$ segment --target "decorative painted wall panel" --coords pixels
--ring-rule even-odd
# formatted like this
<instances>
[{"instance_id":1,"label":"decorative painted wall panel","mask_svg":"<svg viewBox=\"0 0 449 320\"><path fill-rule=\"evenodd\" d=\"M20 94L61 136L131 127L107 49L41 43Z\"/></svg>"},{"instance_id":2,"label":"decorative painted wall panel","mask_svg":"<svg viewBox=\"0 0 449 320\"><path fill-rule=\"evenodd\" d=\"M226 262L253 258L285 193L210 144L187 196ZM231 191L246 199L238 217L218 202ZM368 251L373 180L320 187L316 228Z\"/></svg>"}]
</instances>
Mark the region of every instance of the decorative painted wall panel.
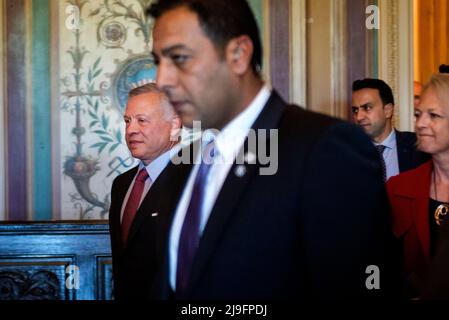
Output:
<instances>
[{"instance_id":1,"label":"decorative painted wall panel","mask_svg":"<svg viewBox=\"0 0 449 320\"><path fill-rule=\"evenodd\" d=\"M60 88L59 93L61 105L60 118L60 135L60 158L64 158L60 194L62 219L106 219L109 207L109 193L111 184L114 177L132 167L136 162L131 158L124 142L122 120L127 95L133 84L143 77L155 79L155 69L150 54L151 42L149 22L143 13L151 0L129 0L113 1L73 1L74 8L59 4L59 26L67 25L76 27L79 9L79 29L60 28L59 67ZM70 20L73 16L75 20L72 25Z\"/></svg>"},{"instance_id":2,"label":"decorative painted wall panel","mask_svg":"<svg viewBox=\"0 0 449 320\"><path fill-rule=\"evenodd\" d=\"M107 219L110 200L110 190L113 179L119 174L136 165L137 161L130 156L124 138L124 127L122 118L129 90L143 79L155 79L156 71L150 54L152 46L151 23L145 16L145 10L153 0L6 0L1 2L0 19L4 28L5 39L3 60L5 67L2 73L2 78L5 84L4 105L5 150L1 162L6 172L4 186L0 190L5 199L0 216L7 220L74 220ZM250 0L259 22L263 24L263 0Z\"/></svg>"}]
</instances>

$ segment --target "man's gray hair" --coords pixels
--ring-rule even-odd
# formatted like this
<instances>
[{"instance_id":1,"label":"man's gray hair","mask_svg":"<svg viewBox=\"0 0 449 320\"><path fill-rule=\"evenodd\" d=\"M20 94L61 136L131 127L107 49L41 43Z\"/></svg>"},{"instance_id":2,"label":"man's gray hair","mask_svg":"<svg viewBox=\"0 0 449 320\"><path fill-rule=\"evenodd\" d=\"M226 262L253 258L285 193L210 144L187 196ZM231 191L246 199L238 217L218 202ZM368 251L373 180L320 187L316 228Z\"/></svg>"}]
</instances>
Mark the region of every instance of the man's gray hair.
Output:
<instances>
[{"instance_id":1,"label":"man's gray hair","mask_svg":"<svg viewBox=\"0 0 449 320\"><path fill-rule=\"evenodd\" d=\"M161 97L162 105L163 108L165 112L166 118L168 120L170 120L177 116L176 112L174 111L173 107L164 91L159 88L155 83L148 83L146 84L138 87L131 90L128 95L128 99L144 94L153 93L157 94Z\"/></svg>"}]
</instances>

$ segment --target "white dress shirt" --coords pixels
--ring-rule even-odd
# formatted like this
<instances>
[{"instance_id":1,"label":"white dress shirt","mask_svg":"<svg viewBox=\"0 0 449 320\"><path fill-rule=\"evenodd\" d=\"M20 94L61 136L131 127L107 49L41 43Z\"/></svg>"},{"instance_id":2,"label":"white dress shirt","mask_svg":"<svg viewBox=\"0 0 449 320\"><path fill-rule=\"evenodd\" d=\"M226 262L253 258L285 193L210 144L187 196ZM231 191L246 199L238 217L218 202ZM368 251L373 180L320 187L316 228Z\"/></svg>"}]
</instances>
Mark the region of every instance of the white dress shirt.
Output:
<instances>
[{"instance_id":1,"label":"white dress shirt","mask_svg":"<svg viewBox=\"0 0 449 320\"><path fill-rule=\"evenodd\" d=\"M137 176L141 169L144 168L147 170L149 177L145 182L143 193L139 203L139 207L149 190L152 184L157 178L167 165L170 160L170 155L172 151L168 149L168 151L164 153L151 162L148 166L144 166L143 162L140 162L137 172L132 182L129 187L122 204L121 213L121 219L122 221L124 211Z\"/></svg>"},{"instance_id":2,"label":"white dress shirt","mask_svg":"<svg viewBox=\"0 0 449 320\"><path fill-rule=\"evenodd\" d=\"M375 143L375 145L384 145L385 149L383 153L383 157L385 162L386 168L386 179L387 181L390 177L398 175L400 173L399 171L398 156L396 138L395 130L393 130L389 135L383 142L379 144Z\"/></svg>"},{"instance_id":3,"label":"white dress shirt","mask_svg":"<svg viewBox=\"0 0 449 320\"><path fill-rule=\"evenodd\" d=\"M271 94L271 89L265 85L259 92L251 104L225 127L215 138L215 148L216 154L207 178L207 188L205 188L205 192L201 210L200 233L202 234L219 193L232 165L246 138L253 124L265 106ZM172 290L176 289L176 278L178 247L182 226L191 197L193 186L201 161L201 149L196 156L195 162L177 207L171 229L169 241L169 279ZM206 132L203 136L203 147L210 140Z\"/></svg>"}]
</instances>

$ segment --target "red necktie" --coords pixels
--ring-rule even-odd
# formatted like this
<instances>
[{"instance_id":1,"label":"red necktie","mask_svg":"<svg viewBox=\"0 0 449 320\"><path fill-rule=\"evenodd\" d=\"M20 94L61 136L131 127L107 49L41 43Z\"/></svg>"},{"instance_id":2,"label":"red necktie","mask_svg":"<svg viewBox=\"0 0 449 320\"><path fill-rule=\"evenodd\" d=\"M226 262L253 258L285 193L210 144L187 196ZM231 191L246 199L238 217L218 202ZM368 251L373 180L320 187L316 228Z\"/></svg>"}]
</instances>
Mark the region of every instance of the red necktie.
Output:
<instances>
[{"instance_id":1,"label":"red necktie","mask_svg":"<svg viewBox=\"0 0 449 320\"><path fill-rule=\"evenodd\" d=\"M122 235L122 243L124 247L126 244L130 228L139 206L143 191L146 179L149 177L146 168L141 169L136 178L131 192L126 205L123 215L121 227Z\"/></svg>"}]
</instances>

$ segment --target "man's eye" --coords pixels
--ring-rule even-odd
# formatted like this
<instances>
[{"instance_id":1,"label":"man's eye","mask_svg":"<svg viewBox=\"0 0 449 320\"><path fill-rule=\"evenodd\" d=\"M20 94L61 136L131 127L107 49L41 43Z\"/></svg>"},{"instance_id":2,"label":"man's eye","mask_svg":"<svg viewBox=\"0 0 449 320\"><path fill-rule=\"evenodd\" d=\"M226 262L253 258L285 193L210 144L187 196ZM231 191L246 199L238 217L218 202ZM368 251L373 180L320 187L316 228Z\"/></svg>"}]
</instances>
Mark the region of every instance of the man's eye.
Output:
<instances>
[{"instance_id":1,"label":"man's eye","mask_svg":"<svg viewBox=\"0 0 449 320\"><path fill-rule=\"evenodd\" d=\"M372 106L368 105L361 107L366 111L370 111L372 108Z\"/></svg>"},{"instance_id":2,"label":"man's eye","mask_svg":"<svg viewBox=\"0 0 449 320\"><path fill-rule=\"evenodd\" d=\"M414 117L417 118L421 115L421 112L417 111L414 112Z\"/></svg>"},{"instance_id":3,"label":"man's eye","mask_svg":"<svg viewBox=\"0 0 449 320\"><path fill-rule=\"evenodd\" d=\"M357 107L353 107L352 109L352 113L355 114L357 114L359 110Z\"/></svg>"},{"instance_id":4,"label":"man's eye","mask_svg":"<svg viewBox=\"0 0 449 320\"><path fill-rule=\"evenodd\" d=\"M184 55L173 55L171 58L175 64L179 65L184 63L188 60L188 56Z\"/></svg>"},{"instance_id":5,"label":"man's eye","mask_svg":"<svg viewBox=\"0 0 449 320\"><path fill-rule=\"evenodd\" d=\"M130 123L130 119L124 119L125 124L129 124Z\"/></svg>"}]
</instances>

